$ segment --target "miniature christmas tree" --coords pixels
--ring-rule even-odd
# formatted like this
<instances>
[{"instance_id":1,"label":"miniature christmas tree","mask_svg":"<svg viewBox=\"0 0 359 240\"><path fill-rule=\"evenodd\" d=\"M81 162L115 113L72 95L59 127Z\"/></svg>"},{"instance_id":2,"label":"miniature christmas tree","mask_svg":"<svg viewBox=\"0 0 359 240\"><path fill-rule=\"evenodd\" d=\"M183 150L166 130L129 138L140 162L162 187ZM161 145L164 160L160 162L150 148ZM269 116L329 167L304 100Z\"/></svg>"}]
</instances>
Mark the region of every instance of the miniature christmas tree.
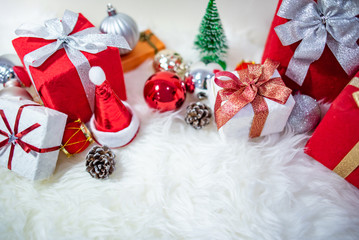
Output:
<instances>
[{"instance_id":1,"label":"miniature christmas tree","mask_svg":"<svg viewBox=\"0 0 359 240\"><path fill-rule=\"evenodd\" d=\"M210 0L207 7L206 12L202 20L199 32L194 43L196 48L200 50L201 60L206 64L213 62L221 65L225 70L226 64L224 60L228 47L226 41L226 39L216 5L215 0Z\"/></svg>"}]
</instances>

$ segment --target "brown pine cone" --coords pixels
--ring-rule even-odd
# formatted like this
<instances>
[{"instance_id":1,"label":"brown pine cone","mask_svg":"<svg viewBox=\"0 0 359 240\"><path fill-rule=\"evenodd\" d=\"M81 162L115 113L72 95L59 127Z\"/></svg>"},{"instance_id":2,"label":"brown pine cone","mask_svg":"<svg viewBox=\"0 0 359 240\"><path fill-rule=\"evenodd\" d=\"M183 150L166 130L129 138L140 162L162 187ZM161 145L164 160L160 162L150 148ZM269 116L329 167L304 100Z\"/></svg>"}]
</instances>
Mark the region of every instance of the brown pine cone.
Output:
<instances>
[{"instance_id":1,"label":"brown pine cone","mask_svg":"<svg viewBox=\"0 0 359 240\"><path fill-rule=\"evenodd\" d=\"M185 119L186 123L191 125L196 129L200 129L205 126L209 124L212 116L211 109L207 106L204 104L200 102L194 102L187 106L186 116Z\"/></svg>"},{"instance_id":2,"label":"brown pine cone","mask_svg":"<svg viewBox=\"0 0 359 240\"><path fill-rule=\"evenodd\" d=\"M99 178L103 179L108 177L114 171L115 165L115 160L114 162L115 154L106 146L94 146L89 152L86 157L86 171L88 171L91 176L95 178Z\"/></svg>"}]
</instances>

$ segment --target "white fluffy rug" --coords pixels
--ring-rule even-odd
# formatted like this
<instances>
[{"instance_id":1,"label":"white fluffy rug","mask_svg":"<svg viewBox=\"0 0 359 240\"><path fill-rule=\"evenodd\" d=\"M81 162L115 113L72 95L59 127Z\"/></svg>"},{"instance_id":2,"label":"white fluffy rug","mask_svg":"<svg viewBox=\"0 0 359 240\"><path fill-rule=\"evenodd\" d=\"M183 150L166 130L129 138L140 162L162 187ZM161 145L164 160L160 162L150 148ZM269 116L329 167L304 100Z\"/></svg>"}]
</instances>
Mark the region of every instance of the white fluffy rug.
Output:
<instances>
[{"instance_id":1,"label":"white fluffy rug","mask_svg":"<svg viewBox=\"0 0 359 240\"><path fill-rule=\"evenodd\" d=\"M141 120L141 129L136 139L125 148L116 150L116 170L108 180L93 180L85 170L85 152L69 159L61 155L54 175L48 180L32 183L3 168L0 169L0 239L188 239L254 239L289 239L334 240L359 239L359 190L303 153L303 147L310 135L294 135L288 128L282 133L253 140L241 139L231 142L223 142L219 137L213 124L199 132L189 127L183 121L184 109L171 113L157 113L149 109L143 100L142 93L144 82L153 72L151 62L147 61L136 70L125 75L129 102L134 108ZM253 42L253 34L247 31L229 31L226 28L231 48L228 63L231 68L244 57L259 61L264 42L262 33L258 34L262 40ZM178 51L187 59L194 61L196 57L192 49L192 43L199 21L194 28L182 28L180 37L175 37L176 29L164 29L158 24L148 25L169 47ZM185 105L192 100L189 96Z\"/></svg>"}]
</instances>

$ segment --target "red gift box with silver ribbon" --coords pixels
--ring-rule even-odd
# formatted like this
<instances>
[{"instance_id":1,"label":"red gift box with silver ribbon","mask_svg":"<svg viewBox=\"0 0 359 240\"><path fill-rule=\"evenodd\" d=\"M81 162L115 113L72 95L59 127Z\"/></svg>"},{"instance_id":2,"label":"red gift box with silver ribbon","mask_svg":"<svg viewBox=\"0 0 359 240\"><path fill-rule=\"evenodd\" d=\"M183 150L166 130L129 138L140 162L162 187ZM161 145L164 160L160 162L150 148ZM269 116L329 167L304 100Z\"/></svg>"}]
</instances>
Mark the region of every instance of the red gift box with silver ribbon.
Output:
<instances>
[{"instance_id":1,"label":"red gift box with silver ribbon","mask_svg":"<svg viewBox=\"0 0 359 240\"><path fill-rule=\"evenodd\" d=\"M15 33L20 37L13 40L13 44L17 53L26 69L31 79L45 106L58 110L68 115L70 120L77 120L79 117L83 122L87 122L91 118L94 106L94 98L95 86L89 79L88 73L91 66L101 66L107 74L109 83L114 91L122 100L126 100L126 93L120 57L119 48L123 48L130 49L124 37L118 35L102 34L82 15L66 10L62 19L51 19L45 22L44 26L40 25L26 24L19 27Z\"/></svg>"},{"instance_id":2,"label":"red gift box with silver ribbon","mask_svg":"<svg viewBox=\"0 0 359 240\"><path fill-rule=\"evenodd\" d=\"M60 112L40 105L28 100L6 99L0 99L0 165L9 169L31 180L38 180L48 178L54 171L58 157L61 142L66 122L67 116Z\"/></svg>"},{"instance_id":3,"label":"red gift box with silver ribbon","mask_svg":"<svg viewBox=\"0 0 359 240\"><path fill-rule=\"evenodd\" d=\"M308 95L318 100L323 99L330 101L334 100L359 69L359 48L358 44L359 34L359 19L355 16L359 16L359 0L279 0L278 6L268 36L263 55L262 61L268 58L281 62L278 70L287 86L294 90L300 90L301 93Z\"/></svg>"}]
</instances>

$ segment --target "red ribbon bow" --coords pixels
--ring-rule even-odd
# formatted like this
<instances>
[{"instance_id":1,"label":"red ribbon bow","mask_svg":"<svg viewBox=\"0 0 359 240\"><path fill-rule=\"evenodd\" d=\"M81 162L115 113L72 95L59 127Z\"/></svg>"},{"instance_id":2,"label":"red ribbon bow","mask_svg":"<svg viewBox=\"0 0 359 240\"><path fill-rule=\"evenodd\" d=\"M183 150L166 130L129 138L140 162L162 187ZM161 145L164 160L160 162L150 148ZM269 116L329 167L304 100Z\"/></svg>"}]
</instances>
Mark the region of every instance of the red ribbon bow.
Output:
<instances>
[{"instance_id":1,"label":"red ribbon bow","mask_svg":"<svg viewBox=\"0 0 359 240\"><path fill-rule=\"evenodd\" d=\"M238 71L239 78L234 74L230 72L224 71L216 73L214 82L219 86L223 88L218 92L215 105L215 117L218 130L224 125L245 106L251 102L254 112L254 116L250 132L250 136L251 138L260 136L269 112L267 104L263 97L265 97L281 104L285 104L290 95L292 90L286 87L284 83L280 77L276 78L271 78L279 64L280 63L267 59L263 65L258 64L248 65L248 68L243 70ZM220 80L219 77L226 77L230 80Z\"/></svg>"},{"instance_id":2,"label":"red ribbon bow","mask_svg":"<svg viewBox=\"0 0 359 240\"><path fill-rule=\"evenodd\" d=\"M3 110L0 108L0 114L9 133L8 133L0 129L0 134L8 138L0 142L0 149L11 143L11 147L8 162L8 169L12 170L11 169L12 160L14 152L15 146L17 144L28 154L31 150L39 153L43 153L57 150L61 147L59 146L48 148L38 148L28 143L24 142L21 138L35 129L41 126L38 122L34 124L22 131L18 133L18 128L20 120L21 115L24 108L28 106L41 106L36 104L27 104L21 106L18 111L16 118L13 132L11 128Z\"/></svg>"}]
</instances>

